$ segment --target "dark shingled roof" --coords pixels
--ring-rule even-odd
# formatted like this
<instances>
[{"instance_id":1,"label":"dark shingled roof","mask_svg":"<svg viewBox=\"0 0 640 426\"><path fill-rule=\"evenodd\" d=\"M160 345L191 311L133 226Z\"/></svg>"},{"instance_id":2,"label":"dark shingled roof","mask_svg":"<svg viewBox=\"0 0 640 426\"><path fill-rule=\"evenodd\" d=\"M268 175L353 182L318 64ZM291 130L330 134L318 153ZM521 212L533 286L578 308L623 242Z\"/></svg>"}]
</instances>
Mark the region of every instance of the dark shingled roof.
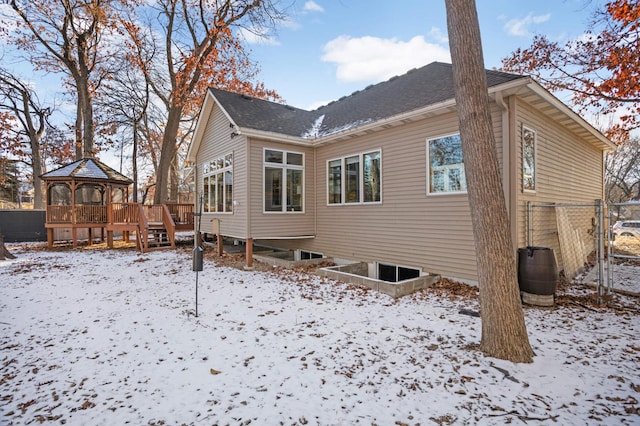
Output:
<instances>
[{"instance_id":1,"label":"dark shingled roof","mask_svg":"<svg viewBox=\"0 0 640 426\"><path fill-rule=\"evenodd\" d=\"M325 136L360 125L377 121L419 109L454 98L452 65L444 63L434 62L418 69L414 69L403 75L394 77L384 82L371 86L312 111L308 111L272 102L257 99L217 89L210 89L232 120L241 128L284 134L289 136L311 138ZM525 77L497 71L486 70L488 88L494 86Z\"/></svg>"},{"instance_id":2,"label":"dark shingled roof","mask_svg":"<svg viewBox=\"0 0 640 426\"><path fill-rule=\"evenodd\" d=\"M98 160L93 158L84 158L41 175L41 179L53 179L70 178L92 180L106 180L112 182L123 184L132 184L132 180L116 171Z\"/></svg>"}]
</instances>

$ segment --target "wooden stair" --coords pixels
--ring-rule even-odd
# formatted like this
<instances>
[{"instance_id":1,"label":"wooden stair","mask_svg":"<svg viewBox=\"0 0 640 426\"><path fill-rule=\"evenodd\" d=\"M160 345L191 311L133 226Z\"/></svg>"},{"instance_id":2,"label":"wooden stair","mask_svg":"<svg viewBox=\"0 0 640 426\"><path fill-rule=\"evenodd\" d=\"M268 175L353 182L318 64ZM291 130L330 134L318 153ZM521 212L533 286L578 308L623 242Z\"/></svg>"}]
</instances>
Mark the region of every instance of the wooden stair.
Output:
<instances>
[{"instance_id":1,"label":"wooden stair","mask_svg":"<svg viewBox=\"0 0 640 426\"><path fill-rule=\"evenodd\" d=\"M143 253L153 251L171 249L175 249L175 230L176 226L172 217L166 204L149 206L139 205L140 211L138 225L138 237L139 242L138 247Z\"/></svg>"}]
</instances>

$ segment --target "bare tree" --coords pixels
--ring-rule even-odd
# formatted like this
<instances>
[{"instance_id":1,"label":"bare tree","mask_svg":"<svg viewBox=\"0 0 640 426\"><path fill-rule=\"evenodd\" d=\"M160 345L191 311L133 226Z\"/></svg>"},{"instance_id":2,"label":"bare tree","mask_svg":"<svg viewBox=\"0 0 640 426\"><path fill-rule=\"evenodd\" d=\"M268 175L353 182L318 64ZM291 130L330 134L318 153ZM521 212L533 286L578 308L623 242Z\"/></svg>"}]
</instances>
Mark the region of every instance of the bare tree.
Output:
<instances>
[{"instance_id":1,"label":"bare tree","mask_svg":"<svg viewBox=\"0 0 640 426\"><path fill-rule=\"evenodd\" d=\"M474 0L446 0L447 22L452 60L455 94L470 207L473 212L472 219L476 253L483 260L477 262L478 268L482 329L480 348L486 355L515 362L532 362L533 352L528 339L519 293L514 249L510 237L508 217L503 193L489 106L489 101L477 13Z\"/></svg>"},{"instance_id":2,"label":"bare tree","mask_svg":"<svg viewBox=\"0 0 640 426\"><path fill-rule=\"evenodd\" d=\"M103 38L115 21L112 16L111 0L53 0L43 1L21 0L10 0L9 4L17 16L18 28L11 40L18 47L28 54L31 61L37 67L51 71L64 73L69 79L70 86L75 90L77 97L77 104L75 130L76 134L76 158L93 155L94 149L95 126L93 105L96 93L101 83L109 74L108 68L105 64L111 56L107 44L103 42Z\"/></svg>"},{"instance_id":3,"label":"bare tree","mask_svg":"<svg viewBox=\"0 0 640 426\"><path fill-rule=\"evenodd\" d=\"M608 203L622 203L636 199L640 199L640 137L636 136L630 138L626 143L619 144L615 151L607 153L605 165L605 198ZM619 208L615 210L619 213Z\"/></svg>"},{"instance_id":4,"label":"bare tree","mask_svg":"<svg viewBox=\"0 0 640 426\"><path fill-rule=\"evenodd\" d=\"M0 68L0 112L4 111L10 115L15 126L9 126L6 131L7 135L2 146L31 168L33 176L34 196L34 209L44 209L44 193L40 176L45 171L44 162L42 156L41 140L47 126L47 120L51 113L51 109L43 106L39 101L37 95L29 86L7 70Z\"/></svg>"},{"instance_id":5,"label":"bare tree","mask_svg":"<svg viewBox=\"0 0 640 426\"><path fill-rule=\"evenodd\" d=\"M269 0L224 0L213 2L206 2L190 0L156 0L144 6L148 16L132 16L122 22L131 39L131 56L143 72L153 92L167 109L157 173L154 202L160 203L177 197L177 181L170 179L171 171L175 169L179 142L184 139L183 121L194 118L208 86L216 86L246 92L258 97L275 97L275 93L266 90L260 85L246 84L255 74L255 68L248 59L241 45L230 29L243 23L252 27L264 27L281 15ZM156 37L161 32L165 38Z\"/></svg>"}]
</instances>

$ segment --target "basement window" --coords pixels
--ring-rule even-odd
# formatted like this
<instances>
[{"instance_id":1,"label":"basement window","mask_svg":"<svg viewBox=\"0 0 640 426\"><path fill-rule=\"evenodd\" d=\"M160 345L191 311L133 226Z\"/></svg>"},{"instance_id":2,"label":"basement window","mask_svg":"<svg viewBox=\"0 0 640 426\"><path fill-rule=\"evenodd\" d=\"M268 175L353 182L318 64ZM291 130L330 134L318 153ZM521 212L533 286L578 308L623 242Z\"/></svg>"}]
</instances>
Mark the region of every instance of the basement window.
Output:
<instances>
[{"instance_id":1,"label":"basement window","mask_svg":"<svg viewBox=\"0 0 640 426\"><path fill-rule=\"evenodd\" d=\"M323 254L321 253L314 252L301 250L300 253L300 260L304 260L315 259L323 258Z\"/></svg>"},{"instance_id":2,"label":"basement window","mask_svg":"<svg viewBox=\"0 0 640 426\"><path fill-rule=\"evenodd\" d=\"M395 265L393 265L378 263L378 280L390 282L397 282L420 277L421 273L419 269L412 268Z\"/></svg>"}]
</instances>

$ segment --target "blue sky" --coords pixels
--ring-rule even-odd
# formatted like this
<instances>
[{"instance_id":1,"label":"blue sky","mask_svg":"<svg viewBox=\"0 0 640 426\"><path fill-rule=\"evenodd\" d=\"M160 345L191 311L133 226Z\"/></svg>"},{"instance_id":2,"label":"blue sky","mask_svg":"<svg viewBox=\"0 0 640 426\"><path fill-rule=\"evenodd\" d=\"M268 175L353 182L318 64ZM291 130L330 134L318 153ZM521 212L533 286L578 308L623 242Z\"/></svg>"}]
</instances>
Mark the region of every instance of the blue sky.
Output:
<instances>
[{"instance_id":1,"label":"blue sky","mask_svg":"<svg viewBox=\"0 0 640 426\"><path fill-rule=\"evenodd\" d=\"M445 0L406 0L384 1L360 0L298 0L289 11L290 20L281 25L273 37L259 39L251 34L246 37L252 57L259 65L261 71L258 78L269 88L277 91L288 104L305 109L311 109L373 84L434 61L449 62L445 4ZM529 47L534 34L543 34L556 41L567 41L581 36L587 28L592 12L603 1L575 0L477 0L477 4L486 68L500 67L501 59L519 47Z\"/></svg>"},{"instance_id":2,"label":"blue sky","mask_svg":"<svg viewBox=\"0 0 640 426\"><path fill-rule=\"evenodd\" d=\"M261 69L257 78L268 88L276 90L288 104L305 109L312 109L353 92L434 61L450 62L446 23L445 0L281 0L281 4L291 4L287 11L289 18L278 26L277 31L268 38L259 38L248 32L244 33L251 57ZM519 47L529 47L534 34L544 34L552 40L562 42L581 37L587 28L594 9L603 4L605 0L476 0L482 36L486 68L500 67L502 58ZM51 102L54 98L60 112L70 123L75 115L74 105L64 100L63 89L58 75L34 73L18 53L5 45L0 32L0 56L5 67L15 70L34 87L41 100ZM106 161L113 167L118 168L118 161Z\"/></svg>"}]
</instances>

